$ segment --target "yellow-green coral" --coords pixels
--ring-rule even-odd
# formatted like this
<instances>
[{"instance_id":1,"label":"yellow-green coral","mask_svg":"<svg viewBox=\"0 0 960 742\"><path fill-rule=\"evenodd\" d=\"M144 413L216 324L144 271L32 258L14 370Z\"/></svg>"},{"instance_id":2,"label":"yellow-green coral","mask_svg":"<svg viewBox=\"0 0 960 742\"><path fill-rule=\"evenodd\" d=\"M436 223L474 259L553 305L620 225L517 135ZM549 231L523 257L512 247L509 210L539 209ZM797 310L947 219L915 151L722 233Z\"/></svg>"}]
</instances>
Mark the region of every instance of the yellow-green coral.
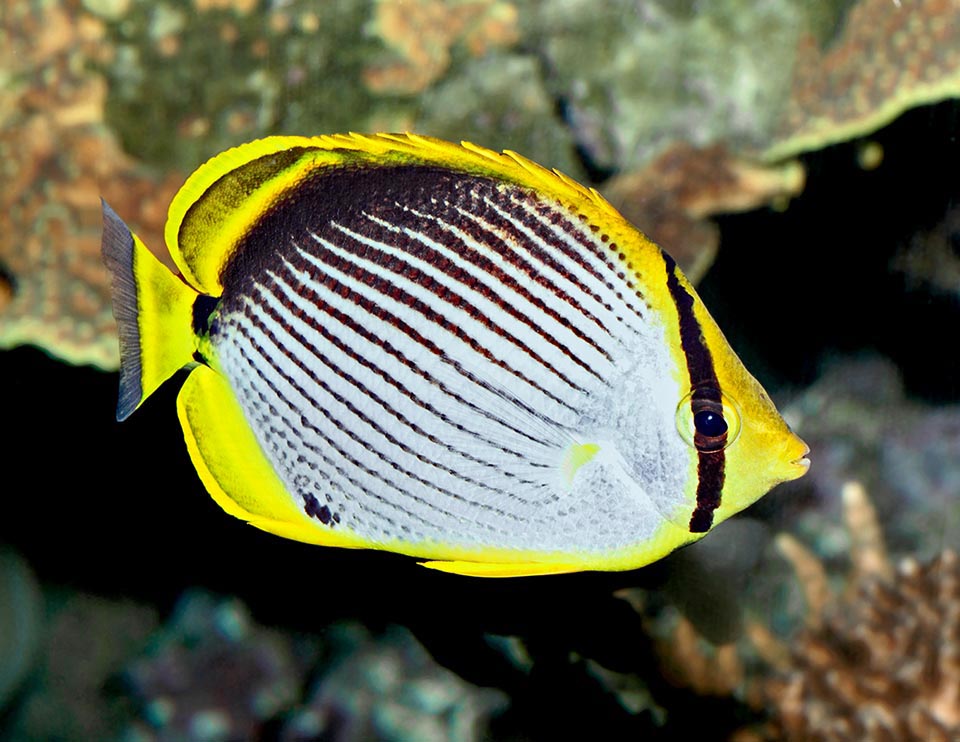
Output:
<instances>
[{"instance_id":1,"label":"yellow-green coral","mask_svg":"<svg viewBox=\"0 0 960 742\"><path fill-rule=\"evenodd\" d=\"M781 159L867 134L883 126L910 108L960 95L960 0L863 0L850 11L841 34L823 50L811 36L803 38L795 63L792 93L773 143L762 155L768 160Z\"/></svg>"}]
</instances>

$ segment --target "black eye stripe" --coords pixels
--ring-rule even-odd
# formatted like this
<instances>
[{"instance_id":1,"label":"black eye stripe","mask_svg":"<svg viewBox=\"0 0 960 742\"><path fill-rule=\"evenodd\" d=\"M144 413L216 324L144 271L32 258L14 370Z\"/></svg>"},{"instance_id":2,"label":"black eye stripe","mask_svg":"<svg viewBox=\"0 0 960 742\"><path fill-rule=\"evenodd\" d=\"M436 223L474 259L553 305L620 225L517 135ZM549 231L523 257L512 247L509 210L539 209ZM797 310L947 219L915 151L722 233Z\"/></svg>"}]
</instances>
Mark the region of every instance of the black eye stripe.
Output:
<instances>
[{"instance_id":1,"label":"black eye stripe","mask_svg":"<svg viewBox=\"0 0 960 742\"><path fill-rule=\"evenodd\" d=\"M719 384L710 351L704 340L701 327L694 313L694 296L679 282L677 265L669 255L661 251L666 266L668 291L677 309L681 344L686 360L693 394L691 408L694 415L699 411L697 405L704 402L717 404L722 412ZM689 529L691 533L704 533L712 528L714 511L719 507L725 479L725 460L726 432L718 439L702 437L697 430L693 439L698 452L698 480L696 494L696 506L690 518Z\"/></svg>"}]
</instances>

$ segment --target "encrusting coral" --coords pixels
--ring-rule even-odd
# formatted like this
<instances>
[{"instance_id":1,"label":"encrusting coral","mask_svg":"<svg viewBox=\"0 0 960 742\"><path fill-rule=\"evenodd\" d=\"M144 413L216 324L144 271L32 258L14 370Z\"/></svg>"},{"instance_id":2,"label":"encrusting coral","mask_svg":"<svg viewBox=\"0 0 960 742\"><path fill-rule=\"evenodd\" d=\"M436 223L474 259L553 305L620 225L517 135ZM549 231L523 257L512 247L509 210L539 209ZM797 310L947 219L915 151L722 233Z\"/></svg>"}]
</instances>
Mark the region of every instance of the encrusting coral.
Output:
<instances>
[{"instance_id":1,"label":"encrusting coral","mask_svg":"<svg viewBox=\"0 0 960 742\"><path fill-rule=\"evenodd\" d=\"M611 2L517 3L506 0L289 2L256 3L251 0L175 0L159 3L29 0L0 6L0 155L4 162L4 185L0 195L0 349L31 342L66 360L115 368L117 353L103 267L98 257L99 195L103 195L153 249L159 249L164 211L183 173L214 152L264 133L404 129L513 149L582 180L587 168L596 175L623 172L604 189L640 227L673 251L694 277L705 272L717 248L717 231L708 216L781 202L804 187L801 166L778 161L874 131L908 108L960 94L960 0L863 0L835 5L779 0L747 14L733 4ZM929 263L950 257L939 248L935 254L917 250L903 271L927 275ZM809 31L820 26L838 30L834 38ZM144 170L146 161L160 168L163 177ZM842 19L834 5L850 6ZM196 73L214 67L223 75Z\"/></svg>"},{"instance_id":2,"label":"encrusting coral","mask_svg":"<svg viewBox=\"0 0 960 742\"><path fill-rule=\"evenodd\" d=\"M772 144L763 154L765 160L777 160L867 134L881 128L907 109L960 95L960 1L956 0L862 0L850 10L840 35L823 50L812 34L803 37L794 65L794 77L791 95Z\"/></svg>"},{"instance_id":3,"label":"encrusting coral","mask_svg":"<svg viewBox=\"0 0 960 742\"><path fill-rule=\"evenodd\" d=\"M750 210L778 200L785 201L801 192L804 185L804 170L798 162L767 166L738 157L722 144L699 149L683 142L677 142L640 170L613 177L603 188L604 195L634 224L641 225L645 233L660 244L667 246L690 280L697 282L706 272L715 258L720 241L719 230L709 217L716 214Z\"/></svg>"},{"instance_id":4,"label":"encrusting coral","mask_svg":"<svg viewBox=\"0 0 960 742\"><path fill-rule=\"evenodd\" d=\"M519 39L517 9L510 3L493 0L459 0L454 2L435 0L408 2L401 0L378 0L371 28L398 57L399 61L367 67L362 78L370 90L379 93L412 94L421 92L445 73L451 61L451 47L463 44L473 56L480 56L491 46L509 46Z\"/></svg>"},{"instance_id":5,"label":"encrusting coral","mask_svg":"<svg viewBox=\"0 0 960 742\"><path fill-rule=\"evenodd\" d=\"M22 3L5 6L0 17L0 156L4 163L4 183L0 193L0 348L34 343L67 360L114 369L118 364L117 347L109 297L108 277L100 257L100 195L130 217L148 244L160 245L166 205L179 178L171 175L161 180L140 170L120 149L102 122L107 87L101 77L90 71L90 65L109 52L102 23L69 4Z\"/></svg>"}]
</instances>

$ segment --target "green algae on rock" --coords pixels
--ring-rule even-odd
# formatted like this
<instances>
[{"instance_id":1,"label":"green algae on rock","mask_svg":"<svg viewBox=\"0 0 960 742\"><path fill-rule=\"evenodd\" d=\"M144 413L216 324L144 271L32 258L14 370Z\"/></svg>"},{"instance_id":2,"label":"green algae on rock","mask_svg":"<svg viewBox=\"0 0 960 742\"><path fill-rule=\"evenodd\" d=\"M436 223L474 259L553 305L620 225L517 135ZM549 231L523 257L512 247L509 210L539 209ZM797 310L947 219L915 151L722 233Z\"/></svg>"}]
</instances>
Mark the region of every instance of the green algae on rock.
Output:
<instances>
[{"instance_id":1,"label":"green algae on rock","mask_svg":"<svg viewBox=\"0 0 960 742\"><path fill-rule=\"evenodd\" d=\"M573 0L564 3L536 2L520 18L525 37L538 48L545 60L549 88L564 104L579 143L599 169L633 172L678 139L699 148L724 141L734 150L766 141L789 89L790 71L799 34L807 25L807 3L779 0L762 4L649 2L640 4L627 0L598 4L589 0Z\"/></svg>"},{"instance_id":2,"label":"green algae on rock","mask_svg":"<svg viewBox=\"0 0 960 742\"><path fill-rule=\"evenodd\" d=\"M189 0L167 0L158 4L136 3L124 18L107 23L107 32L118 53L103 69L110 85L106 119L118 132L126 150L149 163L189 170L217 151L266 134L311 134L342 131L410 131L453 140L466 139L501 149L512 148L580 177L571 134L555 114L552 96L544 89L533 55L516 53L516 11L511 3L476 0L448 3L426 0L403 4L354 0L325 4L295 0L256 10ZM198 72L216 68L217 76Z\"/></svg>"}]
</instances>

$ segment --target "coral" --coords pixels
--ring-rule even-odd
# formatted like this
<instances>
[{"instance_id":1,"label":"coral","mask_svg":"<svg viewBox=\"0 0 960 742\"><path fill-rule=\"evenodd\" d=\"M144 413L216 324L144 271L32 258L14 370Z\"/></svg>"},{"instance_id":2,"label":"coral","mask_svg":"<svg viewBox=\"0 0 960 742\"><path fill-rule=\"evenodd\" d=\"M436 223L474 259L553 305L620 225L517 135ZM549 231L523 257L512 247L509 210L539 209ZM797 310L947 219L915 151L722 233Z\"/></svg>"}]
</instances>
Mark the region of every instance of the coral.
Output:
<instances>
[{"instance_id":1,"label":"coral","mask_svg":"<svg viewBox=\"0 0 960 742\"><path fill-rule=\"evenodd\" d=\"M255 738L265 722L292 705L299 696L310 662L316 655L316 648L309 642L296 640L254 624L244 607L236 600L219 599L197 590L182 595L172 618L152 641L146 653L127 668L125 677L131 693L139 703L145 719L130 732L142 740L223 740Z\"/></svg>"},{"instance_id":2,"label":"coral","mask_svg":"<svg viewBox=\"0 0 960 742\"><path fill-rule=\"evenodd\" d=\"M900 3L889 0L862 0L850 10L842 32L823 50L811 34L802 38L794 65L792 93L771 146L764 153L765 159L776 160L866 134L881 127L909 108L960 95L960 0L918 0Z\"/></svg>"},{"instance_id":3,"label":"coral","mask_svg":"<svg viewBox=\"0 0 960 742\"><path fill-rule=\"evenodd\" d=\"M763 684L762 694L773 713L774 738L789 740L821 740L828 742L855 739L921 741L956 739L960 732L960 557L949 549L925 565L908 557L894 569L887 557L878 522L863 488L852 482L843 490L847 525L853 541L851 556L853 567L845 598L823 604L823 579L809 577L823 570L814 566L817 557L787 540L784 552L793 563L811 598L807 624L775 658L781 670Z\"/></svg>"},{"instance_id":4,"label":"coral","mask_svg":"<svg viewBox=\"0 0 960 742\"><path fill-rule=\"evenodd\" d=\"M698 3L669 0L612 0L600 4L590 0L571 0L561 3L539 1L523 5L520 21L524 43L535 47L544 61L547 84L573 128L579 145L596 168L602 171L634 172L679 141L700 149L724 142L734 152L765 143L784 104L799 35L811 25L811 16L836 4L773 0L761 4L740 2Z\"/></svg>"},{"instance_id":5,"label":"coral","mask_svg":"<svg viewBox=\"0 0 960 742\"><path fill-rule=\"evenodd\" d=\"M464 139L500 148L510 148L583 181L583 169L576 157L573 140L569 130L557 122L555 115L555 102L546 92L540 80L536 61L528 54L499 53L473 60L456 73L439 81L420 96L422 107L417 117L414 128L421 131L446 135L456 141Z\"/></svg>"},{"instance_id":6,"label":"coral","mask_svg":"<svg viewBox=\"0 0 960 742\"><path fill-rule=\"evenodd\" d=\"M958 0L924 0L899 6L889 0L862 0L851 8L838 36L821 52L817 28L834 28L846 2L806 3L799 0L775 0L744 12L745 4L567 0L563 2L345 0L320 4L307 0L261 3L250 0L165 0L162 4L119 0L30 1L4 5L0 15L0 154L4 158L5 182L0 201L0 347L33 342L66 359L112 368L118 363L103 269L97 257L100 194L158 251L165 207L183 175L216 151L265 134L405 129L517 151L577 178L623 173L607 190L635 222L674 252L694 276L704 271L716 249L716 232L707 215L779 201L803 187L799 168L763 168L742 159L747 152L775 159L870 129L904 109L956 89ZM797 75L792 103L786 104L792 71ZM783 110L786 124L774 135Z\"/></svg>"},{"instance_id":7,"label":"coral","mask_svg":"<svg viewBox=\"0 0 960 742\"><path fill-rule=\"evenodd\" d=\"M115 329L110 307L108 277L99 255L101 195L113 204L152 245L162 245L161 228L176 178L159 179L145 173L121 152L101 122L106 91L103 79L88 70L90 63L109 55L102 23L70 4L26 3L5 7L0 28L0 69L6 77L0 97L0 156L4 161L5 177L0 204L0 348L31 342L66 360L114 369L118 363Z\"/></svg>"},{"instance_id":8,"label":"coral","mask_svg":"<svg viewBox=\"0 0 960 742\"><path fill-rule=\"evenodd\" d=\"M850 567L844 579L835 579L823 560L794 536L782 532L776 539L777 548L790 564L805 604L801 627L786 638L779 637L766 620L750 619L743 641L711 647L685 618L652 620L635 592L625 596L644 617L644 627L657 638L660 672L674 685L694 691L699 697L716 696L741 700L769 720L739 730L731 737L738 742L845 742L849 740L922 742L956 740L960 734L960 556L948 548L924 564L911 556L895 564L889 555L877 512L862 483L850 480L842 486L843 520L849 543L847 554Z\"/></svg>"},{"instance_id":9,"label":"coral","mask_svg":"<svg viewBox=\"0 0 960 742\"><path fill-rule=\"evenodd\" d=\"M362 72L383 43L361 33L371 6L360 1L326 6L305 2L278 3L261 11L245 0L181 0L160 4L104 0L57 3L36 1L3 6L0 16L0 151L6 177L0 200L0 348L32 343L65 360L116 369L118 358L106 273L99 256L101 195L155 251L163 250L162 229L168 203L186 173L212 153L268 132L307 133L353 129L419 129L442 137L471 139L517 149L578 176L571 137L553 117L553 104L532 72L529 57L478 55L510 37L511 8L508 4L466 3L481 15L464 19L455 42L469 51L468 62L430 87L428 102L399 103L394 94L372 95L361 83ZM196 74L210 68L230 71L224 75ZM132 157L117 146L115 131Z\"/></svg>"},{"instance_id":10,"label":"coral","mask_svg":"<svg viewBox=\"0 0 960 742\"><path fill-rule=\"evenodd\" d=\"M305 707L295 712L281 734L282 742L305 742L316 739L353 740L375 739L384 742L444 742L448 740L482 740L487 717L507 705L505 697L498 691L473 687L435 662L406 629L394 628L376 639L359 625L342 625L330 633L337 648L329 666L321 675Z\"/></svg>"},{"instance_id":11,"label":"coral","mask_svg":"<svg viewBox=\"0 0 960 742\"><path fill-rule=\"evenodd\" d=\"M504 0L479 0L398 2L359 0L319 3L309 0L262 3L249 10L245 2L222 0L168 0L162 4L136 3L125 16L107 21L107 35L117 54L102 66L109 83L107 118L130 154L164 169L174 166L188 172L206 158L241 141L271 134L316 134L343 131L413 131L453 140L465 139L496 148L511 148L580 178L582 174L571 133L556 114L554 98L545 89L535 55L511 47L516 36L517 10ZM222 74L203 74L213 68Z\"/></svg>"},{"instance_id":12,"label":"coral","mask_svg":"<svg viewBox=\"0 0 960 742\"><path fill-rule=\"evenodd\" d=\"M937 555L950 529L960 522L960 506L956 494L960 489L960 405L947 403L932 405L906 396L900 371L886 358L869 356L835 361L827 365L818 381L784 407L784 415L817 453L816 464L804 480L805 495L784 503L775 515L777 527L788 527L827 561L844 558L849 542L836 495L851 478L864 482L885 526L885 536L897 553L911 553L923 561Z\"/></svg>"},{"instance_id":13,"label":"coral","mask_svg":"<svg viewBox=\"0 0 960 742\"><path fill-rule=\"evenodd\" d=\"M664 675L673 685L690 689L700 696L730 696L742 684L744 673L743 667L738 657L735 645L730 643L711 649L702 646L703 640L697 633L689 620L679 617L668 639L658 641L658 652Z\"/></svg>"},{"instance_id":14,"label":"coral","mask_svg":"<svg viewBox=\"0 0 960 742\"><path fill-rule=\"evenodd\" d=\"M371 28L400 59L400 61L367 67L363 74L364 83L375 93L413 94L421 92L443 75L450 65L452 46L461 44L474 56L479 56L494 46L510 46L518 40L517 9L510 3L493 0L422 0L415 2L400 0L378 0Z\"/></svg>"},{"instance_id":15,"label":"coral","mask_svg":"<svg viewBox=\"0 0 960 742\"><path fill-rule=\"evenodd\" d=\"M703 276L715 257L719 243L719 229L707 218L715 214L749 210L777 200L784 200L799 193L804 185L804 172L798 162L777 166L764 166L738 157L721 144L698 149L684 142L676 142L640 171L615 176L604 185L604 194L634 224L640 225L645 233L668 250L691 280L696 282Z\"/></svg>"}]
</instances>

